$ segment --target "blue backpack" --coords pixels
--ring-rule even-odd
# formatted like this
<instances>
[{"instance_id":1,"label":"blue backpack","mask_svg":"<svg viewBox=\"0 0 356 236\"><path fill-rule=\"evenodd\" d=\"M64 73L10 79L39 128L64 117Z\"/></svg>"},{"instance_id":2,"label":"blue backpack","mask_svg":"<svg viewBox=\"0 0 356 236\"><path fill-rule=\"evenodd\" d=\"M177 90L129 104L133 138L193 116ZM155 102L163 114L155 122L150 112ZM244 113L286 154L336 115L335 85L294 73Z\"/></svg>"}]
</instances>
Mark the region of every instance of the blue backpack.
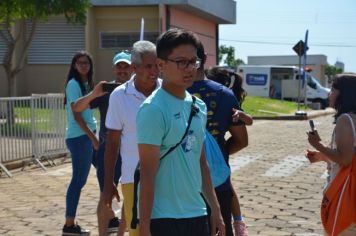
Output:
<instances>
[{"instance_id":1,"label":"blue backpack","mask_svg":"<svg viewBox=\"0 0 356 236\"><path fill-rule=\"evenodd\" d=\"M205 152L206 158L208 162L212 179L213 184L214 188L224 183L230 175L231 171L225 160L220 148L218 144L214 138L209 132L207 129L205 132L206 135L205 140Z\"/></svg>"}]
</instances>

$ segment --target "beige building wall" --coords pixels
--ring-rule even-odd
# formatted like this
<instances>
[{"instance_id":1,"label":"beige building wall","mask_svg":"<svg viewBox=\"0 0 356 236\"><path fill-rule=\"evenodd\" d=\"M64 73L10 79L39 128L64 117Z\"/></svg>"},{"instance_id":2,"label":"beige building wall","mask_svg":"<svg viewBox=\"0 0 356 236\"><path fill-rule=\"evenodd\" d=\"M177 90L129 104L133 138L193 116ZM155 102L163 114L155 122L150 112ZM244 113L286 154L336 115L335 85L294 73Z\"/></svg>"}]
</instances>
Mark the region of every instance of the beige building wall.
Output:
<instances>
[{"instance_id":1,"label":"beige building wall","mask_svg":"<svg viewBox=\"0 0 356 236\"><path fill-rule=\"evenodd\" d=\"M103 32L140 32L141 22L141 18L144 18L145 26L145 32L151 31L154 32L159 32L159 9L157 5L153 7L95 7L92 12L93 22L91 40L90 46L94 50L90 52L94 55L95 71L95 81L108 80L113 80L114 78L112 71L112 57L122 49L116 48L111 48L109 49L101 48L100 43L100 34Z\"/></svg>"},{"instance_id":2,"label":"beige building wall","mask_svg":"<svg viewBox=\"0 0 356 236\"><path fill-rule=\"evenodd\" d=\"M86 26L85 27L85 48L93 56L94 66L94 78L95 82L102 80L113 80L114 76L112 72L112 59L115 54L124 48L101 48L100 35L104 32L140 32L141 17L145 19L145 32L156 32L160 33L166 30L167 26L185 28L196 32L203 43L207 54L207 66L216 65L216 59L217 47L216 43L217 37L217 25L214 23L174 7L161 4L156 6L128 7L119 6L101 7L93 7L88 10ZM17 90L17 94L20 96L30 95L32 93L59 93L64 91L64 85L70 64L69 60L66 64L34 64L26 65L18 77ZM7 85L4 70L0 64L0 96L7 96ZM170 14L166 15L169 9Z\"/></svg>"},{"instance_id":3,"label":"beige building wall","mask_svg":"<svg viewBox=\"0 0 356 236\"><path fill-rule=\"evenodd\" d=\"M29 95L33 93L37 93L41 94L48 93L64 93L64 88L65 82L70 65L70 61L68 65L57 65L53 64L49 65L30 65L24 68L23 73L26 75L23 81L23 85L22 94Z\"/></svg>"},{"instance_id":4,"label":"beige building wall","mask_svg":"<svg viewBox=\"0 0 356 236\"><path fill-rule=\"evenodd\" d=\"M216 24L203 19L173 7L171 7L170 12L170 27L175 27L188 29L197 33L204 46L207 57L206 67L212 66L217 64L216 57L216 50L217 52L216 43L217 38L216 31Z\"/></svg>"}]
</instances>

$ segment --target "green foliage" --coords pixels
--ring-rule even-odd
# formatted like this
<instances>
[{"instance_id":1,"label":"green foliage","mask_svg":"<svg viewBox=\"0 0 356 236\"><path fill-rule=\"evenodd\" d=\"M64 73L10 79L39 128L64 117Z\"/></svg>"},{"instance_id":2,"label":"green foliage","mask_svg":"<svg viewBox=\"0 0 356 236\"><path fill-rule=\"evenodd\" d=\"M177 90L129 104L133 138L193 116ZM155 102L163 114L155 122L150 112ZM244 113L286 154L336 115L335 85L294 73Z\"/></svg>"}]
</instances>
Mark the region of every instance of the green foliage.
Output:
<instances>
[{"instance_id":1,"label":"green foliage","mask_svg":"<svg viewBox=\"0 0 356 236\"><path fill-rule=\"evenodd\" d=\"M85 23L86 15L86 11L90 4L90 0L0 0L0 23L4 23L6 26L18 20L47 20L48 16L55 15L59 15L63 14L66 18L68 22L75 23Z\"/></svg>"},{"instance_id":2,"label":"green foliage","mask_svg":"<svg viewBox=\"0 0 356 236\"><path fill-rule=\"evenodd\" d=\"M241 64L245 64L243 60L241 59L235 59L235 48L231 46L229 46L221 45L219 48L219 64L223 59L224 55L226 55L226 59L222 62L230 67L235 68L239 65Z\"/></svg>"},{"instance_id":3,"label":"green foliage","mask_svg":"<svg viewBox=\"0 0 356 236\"><path fill-rule=\"evenodd\" d=\"M335 75L343 72L344 71L340 68L338 68L332 65L328 64L327 64L325 68L325 74L329 76L335 76Z\"/></svg>"},{"instance_id":4,"label":"green foliage","mask_svg":"<svg viewBox=\"0 0 356 236\"><path fill-rule=\"evenodd\" d=\"M247 96L244 101L241 107L245 110L244 111L253 116L272 116L270 117L281 115L290 115L294 114L297 110L297 103L295 102L281 100L261 97L251 96Z\"/></svg>"},{"instance_id":5,"label":"green foliage","mask_svg":"<svg viewBox=\"0 0 356 236\"><path fill-rule=\"evenodd\" d=\"M328 64L327 64L325 68L325 75L327 75L328 79L328 83L332 83L333 80L336 74L342 73L344 71L340 68L338 68L332 65Z\"/></svg>"},{"instance_id":6,"label":"green foliage","mask_svg":"<svg viewBox=\"0 0 356 236\"><path fill-rule=\"evenodd\" d=\"M78 23L85 24L86 18L86 13L87 9L90 5L90 0L0 0L0 38L5 47L5 52L2 64L5 70L6 78L8 82L8 96L15 96L16 94L15 84L16 76L23 68L25 64L26 55L35 34L36 28L38 22L48 20L48 16L60 15L64 15L69 23ZM16 30L12 27L15 23L19 26Z\"/></svg>"}]
</instances>

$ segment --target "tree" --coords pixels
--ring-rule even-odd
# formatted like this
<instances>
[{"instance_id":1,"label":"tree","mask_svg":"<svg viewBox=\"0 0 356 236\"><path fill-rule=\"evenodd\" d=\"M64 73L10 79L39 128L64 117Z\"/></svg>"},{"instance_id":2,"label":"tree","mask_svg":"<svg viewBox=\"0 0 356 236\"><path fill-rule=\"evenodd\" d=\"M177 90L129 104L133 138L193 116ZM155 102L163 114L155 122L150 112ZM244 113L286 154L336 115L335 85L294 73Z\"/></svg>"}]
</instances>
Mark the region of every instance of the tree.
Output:
<instances>
[{"instance_id":1,"label":"tree","mask_svg":"<svg viewBox=\"0 0 356 236\"><path fill-rule=\"evenodd\" d=\"M235 68L239 65L241 64L245 64L243 60L241 59L235 59L235 48L231 46L229 46L221 45L219 48L219 64L223 59L223 63L233 68ZM225 54L226 55L225 60L224 58Z\"/></svg>"},{"instance_id":2,"label":"tree","mask_svg":"<svg viewBox=\"0 0 356 236\"><path fill-rule=\"evenodd\" d=\"M332 83L333 78L334 80L335 75L343 72L344 71L340 68L336 68L338 67L328 64L327 64L325 68L325 75L329 76L328 77L328 83Z\"/></svg>"},{"instance_id":3,"label":"tree","mask_svg":"<svg viewBox=\"0 0 356 236\"><path fill-rule=\"evenodd\" d=\"M24 68L26 55L34 36L38 22L47 20L49 16L56 15L64 15L69 23L80 23L84 24L86 19L86 13L87 9L90 5L90 0L0 0L0 38L5 44L5 54L2 62L6 75L8 87L8 96L16 96L15 84L16 76Z\"/></svg>"}]
</instances>

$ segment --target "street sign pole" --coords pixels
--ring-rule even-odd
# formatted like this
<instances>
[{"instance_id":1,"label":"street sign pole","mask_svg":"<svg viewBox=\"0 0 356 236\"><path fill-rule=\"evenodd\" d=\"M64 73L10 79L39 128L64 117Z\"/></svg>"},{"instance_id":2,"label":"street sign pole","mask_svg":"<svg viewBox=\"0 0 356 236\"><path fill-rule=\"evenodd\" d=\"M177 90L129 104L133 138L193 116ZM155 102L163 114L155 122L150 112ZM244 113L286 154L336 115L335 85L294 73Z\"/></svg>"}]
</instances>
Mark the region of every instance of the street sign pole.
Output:
<instances>
[{"instance_id":1,"label":"street sign pole","mask_svg":"<svg viewBox=\"0 0 356 236\"><path fill-rule=\"evenodd\" d=\"M305 110L307 107L307 88L306 73L307 59L308 42L308 30L306 30L304 45L304 56L303 65L304 63L303 70L304 68L303 77L303 85L305 100L304 98L304 102Z\"/></svg>"},{"instance_id":2,"label":"street sign pole","mask_svg":"<svg viewBox=\"0 0 356 236\"><path fill-rule=\"evenodd\" d=\"M299 58L299 66L298 87L298 91L297 110L295 114L296 115L302 116L306 116L306 112L301 110L300 111L301 95L301 90L302 72L302 68L301 57L304 55L305 51L305 45L303 41L301 39L293 48L293 49L297 54ZM305 96L304 101L306 98Z\"/></svg>"},{"instance_id":3,"label":"street sign pole","mask_svg":"<svg viewBox=\"0 0 356 236\"><path fill-rule=\"evenodd\" d=\"M301 95L301 85L302 77L301 62L301 56L299 56L299 68L298 75L299 73L298 82L298 97L297 112L300 111Z\"/></svg>"}]
</instances>

